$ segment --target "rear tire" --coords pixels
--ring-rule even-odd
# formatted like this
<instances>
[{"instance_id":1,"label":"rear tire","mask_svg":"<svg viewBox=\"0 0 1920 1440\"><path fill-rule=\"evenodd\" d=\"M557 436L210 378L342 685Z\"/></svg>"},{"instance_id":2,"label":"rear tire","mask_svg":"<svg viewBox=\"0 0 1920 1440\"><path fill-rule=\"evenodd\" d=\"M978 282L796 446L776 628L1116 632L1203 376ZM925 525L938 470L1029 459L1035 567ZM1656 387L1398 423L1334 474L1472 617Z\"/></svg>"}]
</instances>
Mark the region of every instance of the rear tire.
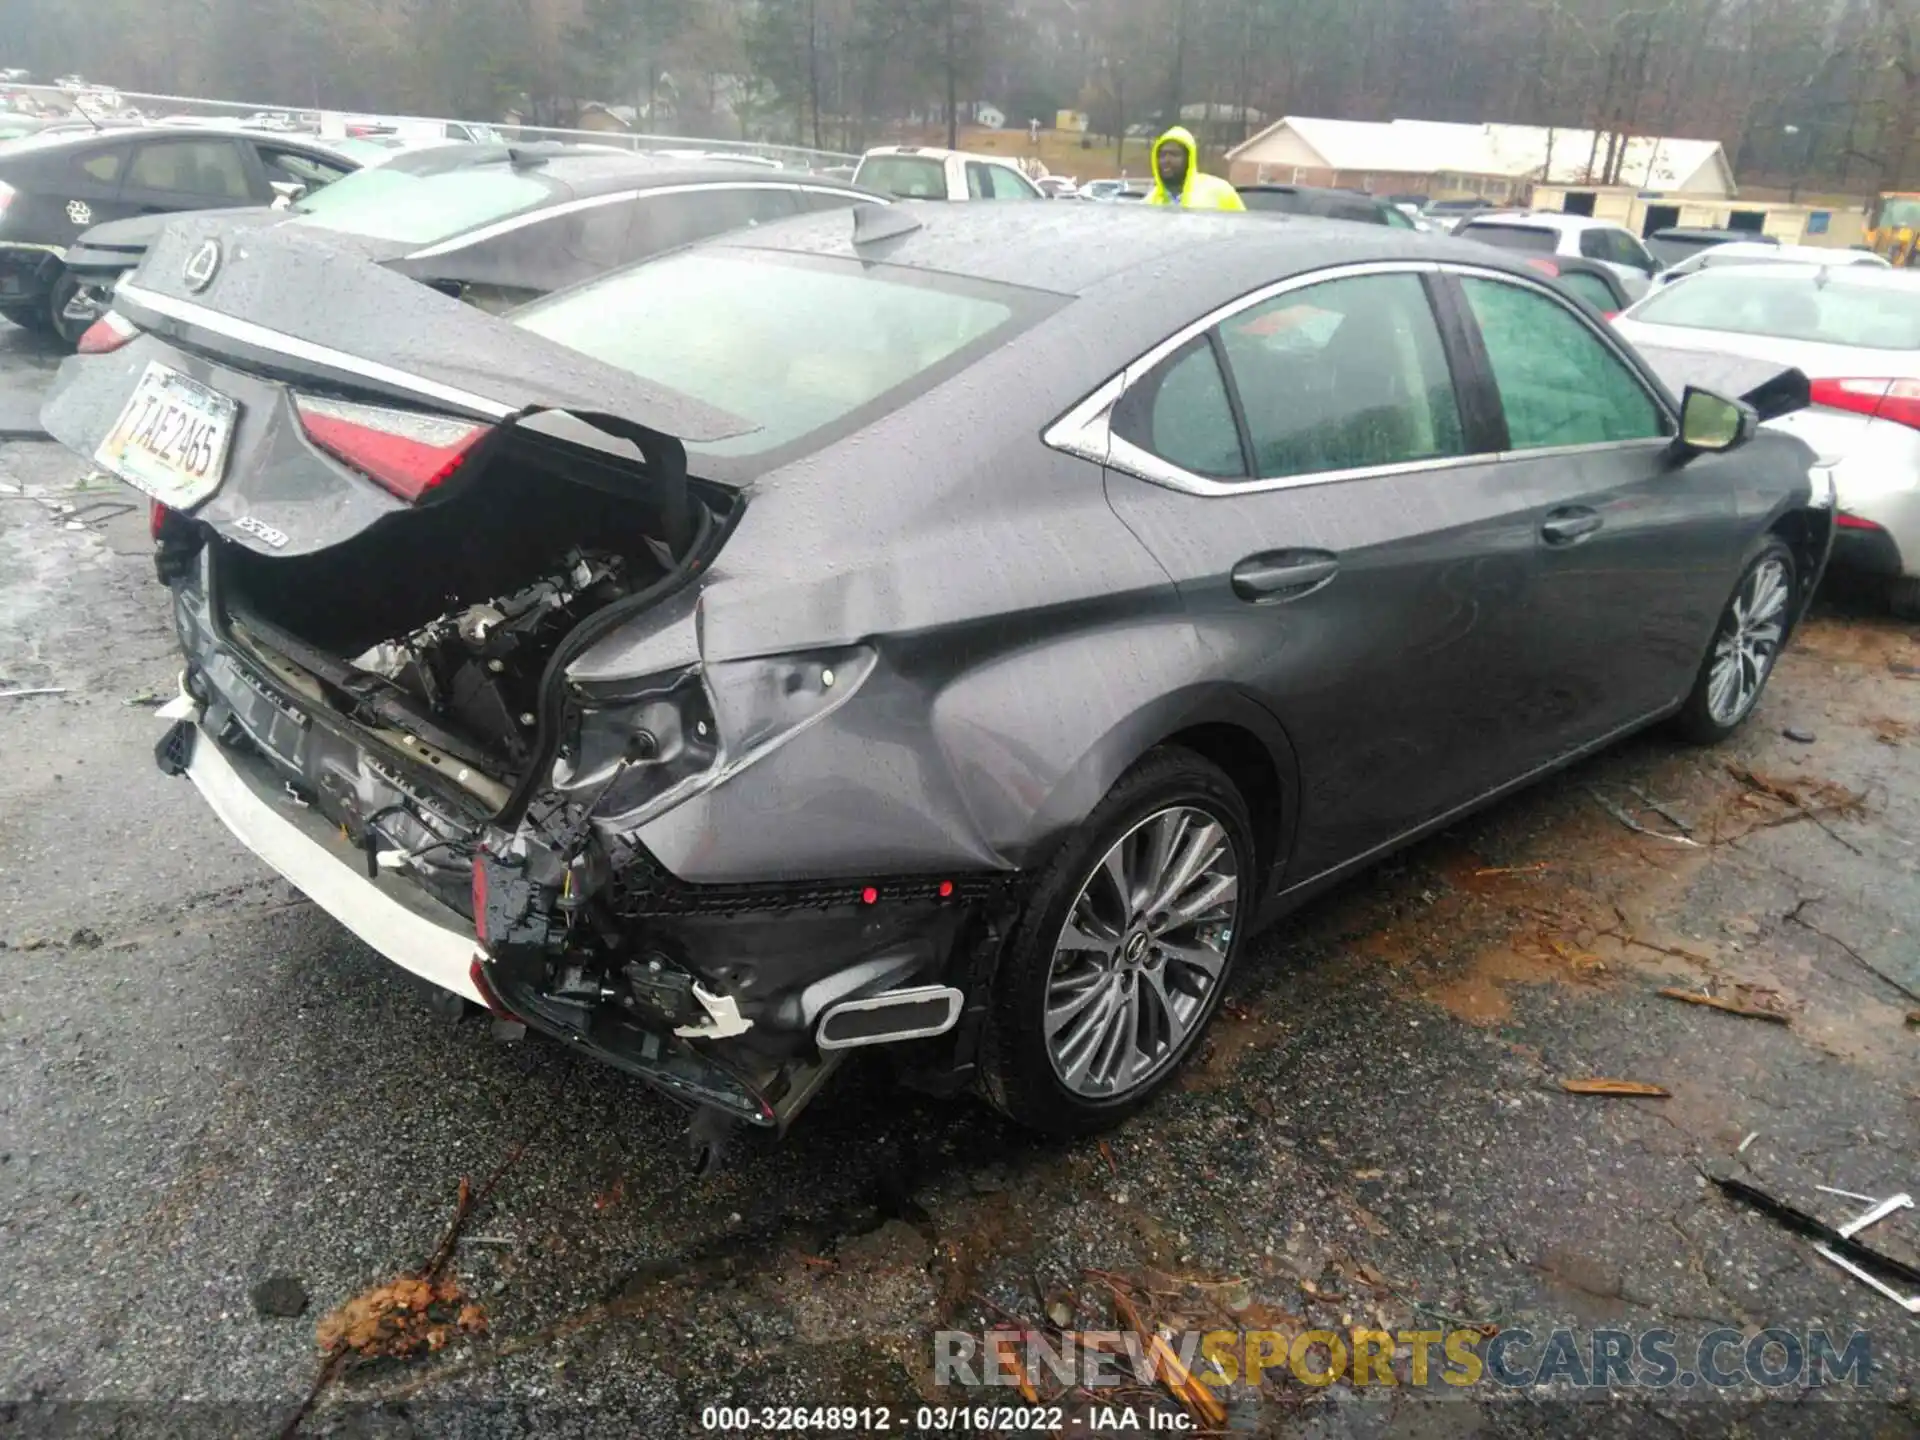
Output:
<instances>
[{"instance_id":1,"label":"rear tire","mask_svg":"<svg viewBox=\"0 0 1920 1440\"><path fill-rule=\"evenodd\" d=\"M1792 550L1779 537L1769 535L1742 571L1740 579L1719 618L1693 688L1674 722L1677 732L1696 744L1716 744L1732 735L1756 709L1794 618L1799 604L1799 582Z\"/></svg>"},{"instance_id":2,"label":"rear tire","mask_svg":"<svg viewBox=\"0 0 1920 1440\"><path fill-rule=\"evenodd\" d=\"M64 310L81 289L81 282L72 274L63 269L54 279L47 301L47 327L69 349L76 348L81 336L91 325L91 321L80 322L70 321L64 316Z\"/></svg>"},{"instance_id":3,"label":"rear tire","mask_svg":"<svg viewBox=\"0 0 1920 1440\"><path fill-rule=\"evenodd\" d=\"M1083 1135L1116 1124L1146 1104L1186 1064L1217 1009L1255 911L1258 880L1246 802L1223 770L1187 750L1158 748L1135 764L1039 874L995 976L982 1049L981 1084L990 1103L1024 1127L1059 1136Z\"/></svg>"},{"instance_id":4,"label":"rear tire","mask_svg":"<svg viewBox=\"0 0 1920 1440\"><path fill-rule=\"evenodd\" d=\"M40 334L50 333L52 329L51 315L42 303L10 303L0 306L0 316L23 329Z\"/></svg>"},{"instance_id":5,"label":"rear tire","mask_svg":"<svg viewBox=\"0 0 1920 1440\"><path fill-rule=\"evenodd\" d=\"M1888 587L1888 604L1895 617L1907 620L1920 620L1920 576L1904 576L1891 581Z\"/></svg>"}]
</instances>

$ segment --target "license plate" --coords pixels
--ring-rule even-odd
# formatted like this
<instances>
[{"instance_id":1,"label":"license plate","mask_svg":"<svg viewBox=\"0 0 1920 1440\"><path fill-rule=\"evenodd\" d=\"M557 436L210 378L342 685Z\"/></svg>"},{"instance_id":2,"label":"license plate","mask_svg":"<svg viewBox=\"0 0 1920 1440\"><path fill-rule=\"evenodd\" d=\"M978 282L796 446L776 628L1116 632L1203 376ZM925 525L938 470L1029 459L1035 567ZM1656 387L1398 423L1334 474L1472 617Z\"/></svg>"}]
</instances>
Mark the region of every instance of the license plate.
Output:
<instances>
[{"instance_id":1,"label":"license plate","mask_svg":"<svg viewBox=\"0 0 1920 1440\"><path fill-rule=\"evenodd\" d=\"M222 481L237 405L233 400L157 362L149 364L115 424L94 455L97 463L172 509L188 509L212 495Z\"/></svg>"}]
</instances>

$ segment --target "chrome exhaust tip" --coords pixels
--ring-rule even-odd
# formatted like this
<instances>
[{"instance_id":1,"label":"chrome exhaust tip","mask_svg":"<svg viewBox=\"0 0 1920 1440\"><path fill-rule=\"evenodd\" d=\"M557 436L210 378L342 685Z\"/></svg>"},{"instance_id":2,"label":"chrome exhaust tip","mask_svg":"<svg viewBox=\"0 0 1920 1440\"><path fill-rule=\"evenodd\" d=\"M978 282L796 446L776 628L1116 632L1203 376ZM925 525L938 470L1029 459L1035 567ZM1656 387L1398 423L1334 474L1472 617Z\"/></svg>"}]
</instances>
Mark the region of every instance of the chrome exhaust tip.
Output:
<instances>
[{"instance_id":1,"label":"chrome exhaust tip","mask_svg":"<svg viewBox=\"0 0 1920 1440\"><path fill-rule=\"evenodd\" d=\"M957 1023L963 1004L962 992L947 986L922 986L891 991L838 1003L824 1012L817 1026L816 1041L822 1052L936 1036L946 1033Z\"/></svg>"}]
</instances>

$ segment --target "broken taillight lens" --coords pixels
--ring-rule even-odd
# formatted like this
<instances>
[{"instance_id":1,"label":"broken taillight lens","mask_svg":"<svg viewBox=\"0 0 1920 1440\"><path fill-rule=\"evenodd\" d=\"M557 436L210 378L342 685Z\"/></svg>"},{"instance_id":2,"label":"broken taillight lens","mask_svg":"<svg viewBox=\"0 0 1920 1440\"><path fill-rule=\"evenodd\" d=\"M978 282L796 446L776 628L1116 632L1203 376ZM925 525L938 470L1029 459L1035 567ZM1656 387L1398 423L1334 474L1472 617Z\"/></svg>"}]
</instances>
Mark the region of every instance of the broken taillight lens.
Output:
<instances>
[{"instance_id":1,"label":"broken taillight lens","mask_svg":"<svg viewBox=\"0 0 1920 1440\"><path fill-rule=\"evenodd\" d=\"M480 422L309 396L295 396L294 403L306 436L320 449L368 477L399 498L412 503L451 477L491 427Z\"/></svg>"},{"instance_id":2,"label":"broken taillight lens","mask_svg":"<svg viewBox=\"0 0 1920 1440\"><path fill-rule=\"evenodd\" d=\"M80 336L76 348L79 354L92 355L109 353L123 347L140 333L139 328L126 318L110 310L95 321Z\"/></svg>"},{"instance_id":3,"label":"broken taillight lens","mask_svg":"<svg viewBox=\"0 0 1920 1440\"><path fill-rule=\"evenodd\" d=\"M1885 378L1826 378L1813 380L1810 386L1810 398L1814 404L1837 409L1920 429L1920 380Z\"/></svg>"}]
</instances>

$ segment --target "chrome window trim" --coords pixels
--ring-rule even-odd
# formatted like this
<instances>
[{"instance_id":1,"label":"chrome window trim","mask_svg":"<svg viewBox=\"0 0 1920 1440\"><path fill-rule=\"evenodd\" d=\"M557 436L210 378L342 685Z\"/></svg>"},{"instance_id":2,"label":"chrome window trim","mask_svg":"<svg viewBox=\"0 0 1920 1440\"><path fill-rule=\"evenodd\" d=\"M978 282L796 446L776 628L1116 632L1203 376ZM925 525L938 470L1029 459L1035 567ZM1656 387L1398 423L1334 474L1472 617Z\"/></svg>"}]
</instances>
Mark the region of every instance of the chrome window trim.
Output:
<instances>
[{"instance_id":1,"label":"chrome window trim","mask_svg":"<svg viewBox=\"0 0 1920 1440\"><path fill-rule=\"evenodd\" d=\"M1200 475L1168 462L1112 432L1112 412L1122 396L1171 354L1237 313L1280 295L1336 280L1395 273L1440 274L1499 281L1537 292L1554 302L1600 340L1632 376L1669 426L1677 426L1678 416L1661 394L1650 386L1618 337L1607 333L1546 281L1470 263L1421 260L1360 262L1287 277L1233 299L1156 344L1069 409L1042 432L1042 442L1050 448L1112 468L1154 484L1204 498L1218 498L1358 480L1450 470L1470 465L1668 446L1673 434L1628 440L1447 456L1385 465L1266 478L1224 479Z\"/></svg>"},{"instance_id":2,"label":"chrome window trim","mask_svg":"<svg viewBox=\"0 0 1920 1440\"><path fill-rule=\"evenodd\" d=\"M201 305L156 293L123 279L115 289L115 302L126 301L161 316L195 326L254 347L370 379L422 398L453 405L498 422L515 413L514 408L492 399L215 311Z\"/></svg>"},{"instance_id":3,"label":"chrome window trim","mask_svg":"<svg viewBox=\"0 0 1920 1440\"><path fill-rule=\"evenodd\" d=\"M642 187L580 198L503 219L410 253L406 258L413 260L432 258L490 240L551 219L606 205L627 202L648 197L725 190L786 190L796 192L805 187L793 181L731 181L724 180ZM830 193L850 193L833 189Z\"/></svg>"}]
</instances>

